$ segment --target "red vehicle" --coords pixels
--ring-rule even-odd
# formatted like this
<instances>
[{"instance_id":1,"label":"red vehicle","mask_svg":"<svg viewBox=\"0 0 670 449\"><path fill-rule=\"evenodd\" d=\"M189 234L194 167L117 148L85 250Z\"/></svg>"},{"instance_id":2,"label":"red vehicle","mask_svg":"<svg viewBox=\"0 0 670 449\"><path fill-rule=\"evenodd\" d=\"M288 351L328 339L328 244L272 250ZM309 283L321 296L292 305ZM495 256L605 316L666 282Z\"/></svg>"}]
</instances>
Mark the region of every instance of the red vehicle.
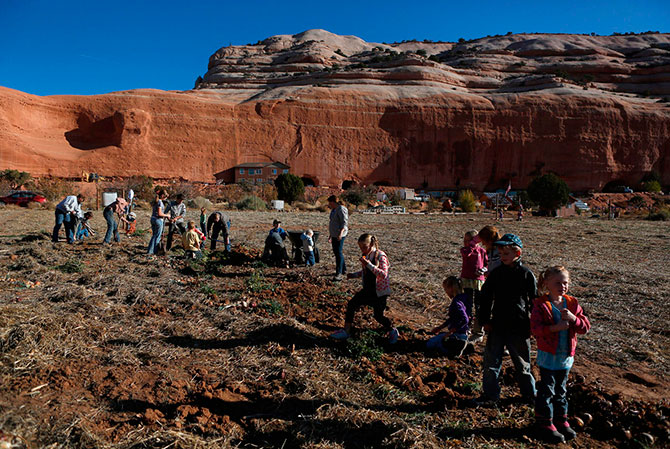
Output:
<instances>
[{"instance_id":1,"label":"red vehicle","mask_svg":"<svg viewBox=\"0 0 670 449\"><path fill-rule=\"evenodd\" d=\"M35 202L43 204L47 201L45 197L36 193L28 191L18 191L8 195L0 198L0 204L15 204L20 206L27 207L30 202Z\"/></svg>"}]
</instances>

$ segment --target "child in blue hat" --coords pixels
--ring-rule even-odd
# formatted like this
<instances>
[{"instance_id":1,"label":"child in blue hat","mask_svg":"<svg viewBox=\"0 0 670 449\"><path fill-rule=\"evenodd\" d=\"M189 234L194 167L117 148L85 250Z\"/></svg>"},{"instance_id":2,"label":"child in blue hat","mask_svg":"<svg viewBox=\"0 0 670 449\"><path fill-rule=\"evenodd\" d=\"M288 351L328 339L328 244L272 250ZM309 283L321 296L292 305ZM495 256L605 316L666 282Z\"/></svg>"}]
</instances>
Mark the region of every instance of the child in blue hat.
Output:
<instances>
[{"instance_id":1,"label":"child in blue hat","mask_svg":"<svg viewBox=\"0 0 670 449\"><path fill-rule=\"evenodd\" d=\"M520 238L513 234L504 234L495 244L499 249L502 264L490 273L483 286L480 295L480 308L477 316L487 334L483 365L483 394L478 402L496 402L500 396L499 376L505 349L507 349L517 372L517 377L524 402L533 403L536 392L535 387L535 380L531 372L530 353L531 346L530 337L530 313L534 299L538 296L536 277L521 261L523 245Z\"/></svg>"}]
</instances>

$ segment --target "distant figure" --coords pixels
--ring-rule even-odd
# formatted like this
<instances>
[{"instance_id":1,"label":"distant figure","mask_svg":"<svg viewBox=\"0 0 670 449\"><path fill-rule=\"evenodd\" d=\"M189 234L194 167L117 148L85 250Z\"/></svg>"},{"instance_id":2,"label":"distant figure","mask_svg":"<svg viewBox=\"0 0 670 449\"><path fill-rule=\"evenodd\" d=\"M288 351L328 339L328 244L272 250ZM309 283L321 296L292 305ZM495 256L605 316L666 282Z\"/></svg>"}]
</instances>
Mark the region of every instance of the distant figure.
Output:
<instances>
[{"instance_id":1,"label":"distant figure","mask_svg":"<svg viewBox=\"0 0 670 449\"><path fill-rule=\"evenodd\" d=\"M115 213L121 223L127 222L124 213L127 203L123 198L118 198L113 202L104 208L103 215L107 224L107 228L103 243L106 244L111 244L112 234L115 242L120 242L120 237L118 229L119 225L114 217Z\"/></svg>"},{"instance_id":2,"label":"distant figure","mask_svg":"<svg viewBox=\"0 0 670 449\"><path fill-rule=\"evenodd\" d=\"M173 236L176 230L182 236L186 231L186 227L184 223L184 218L186 215L186 206L183 201L183 194L179 194L175 196L175 201L171 202L170 206L168 210L170 217L167 221L168 225L168 232L166 246L166 251L170 250L172 246Z\"/></svg>"},{"instance_id":3,"label":"distant figure","mask_svg":"<svg viewBox=\"0 0 670 449\"><path fill-rule=\"evenodd\" d=\"M159 248L163 231L164 224L164 220L170 218L169 214L165 213L165 202L168 197L167 191L164 189L158 189L152 210L151 222L152 234L148 247L147 252L148 255L154 255Z\"/></svg>"},{"instance_id":4,"label":"distant figure","mask_svg":"<svg viewBox=\"0 0 670 449\"><path fill-rule=\"evenodd\" d=\"M387 304L387 299L391 292L389 277L389 270L390 264L387 255L379 249L378 241L375 236L365 233L359 237L358 244L362 254L359 260L362 267L360 271L348 275L347 278L362 278L363 288L353 296L347 305L344 327L331 334L330 337L337 340L344 340L350 337L355 314L364 304L373 307L375 320L382 325L388 333L388 340L390 344L396 344L399 338L399 333L389 318L384 315Z\"/></svg>"},{"instance_id":5,"label":"distant figure","mask_svg":"<svg viewBox=\"0 0 670 449\"><path fill-rule=\"evenodd\" d=\"M185 255L187 259L199 259L202 257L201 246L201 240L200 235L198 231L195 226L195 221L189 221L187 225L187 231L182 234L182 245L185 251Z\"/></svg>"},{"instance_id":6,"label":"distant figure","mask_svg":"<svg viewBox=\"0 0 670 449\"><path fill-rule=\"evenodd\" d=\"M328 206L331 210L329 218L329 241L331 242L336 264L336 271L334 281L341 281L346 271L346 265L343 253L344 240L348 233L348 211L346 207L340 203L335 195L331 195L328 199Z\"/></svg>"},{"instance_id":7,"label":"distant figure","mask_svg":"<svg viewBox=\"0 0 670 449\"><path fill-rule=\"evenodd\" d=\"M78 231L76 236L77 240L83 241L85 237L90 237L95 235L94 231L90 225L90 219L92 218L93 214L90 210L84 214L84 217L80 225L81 225Z\"/></svg>"},{"instance_id":8,"label":"distant figure","mask_svg":"<svg viewBox=\"0 0 670 449\"><path fill-rule=\"evenodd\" d=\"M58 240L58 236L61 226L64 225L66 234L67 242L70 244L74 243L76 222L78 214L85 197L82 193L75 196L71 195L66 197L56 206L55 213L55 224L52 235L52 241L57 244Z\"/></svg>"},{"instance_id":9,"label":"distant figure","mask_svg":"<svg viewBox=\"0 0 670 449\"><path fill-rule=\"evenodd\" d=\"M448 309L447 318L441 325L432 329L431 332L439 334L429 340L426 345L428 349L436 350L450 358L456 358L460 357L467 344L469 323L472 315L472 304L470 296L462 292L462 284L460 279L454 276L450 276L443 281L443 288L447 297L452 299ZM446 328L448 332L441 332Z\"/></svg>"},{"instance_id":10,"label":"distant figure","mask_svg":"<svg viewBox=\"0 0 670 449\"><path fill-rule=\"evenodd\" d=\"M216 249L216 243L220 233L223 238L223 242L225 246L225 251L229 252L231 248L230 243L230 235L229 231L230 221L229 217L223 212L217 211L210 215L207 221L207 229L206 236L211 239L210 248L212 251Z\"/></svg>"},{"instance_id":11,"label":"distant figure","mask_svg":"<svg viewBox=\"0 0 670 449\"><path fill-rule=\"evenodd\" d=\"M576 434L569 424L567 418L568 411L567 388L568 375L573 364L577 341L577 334L586 334L590 328L590 323L577 299L567 294L570 282L569 273L563 266L553 266L544 271L540 277L539 288L547 292L544 296L537 298L534 302L531 315L531 331L537 341L537 353L536 362L540 371L540 380L537 384L537 394L535 404L535 420L539 437L546 442L554 444L574 439Z\"/></svg>"},{"instance_id":12,"label":"distant figure","mask_svg":"<svg viewBox=\"0 0 670 449\"><path fill-rule=\"evenodd\" d=\"M523 219L524 213L524 209L522 204L520 202L519 205L517 213L517 221L522 221Z\"/></svg>"},{"instance_id":13,"label":"distant figure","mask_svg":"<svg viewBox=\"0 0 670 449\"><path fill-rule=\"evenodd\" d=\"M301 240L303 245L302 249L305 261L306 266L311 266L315 265L315 260L314 245L313 236L314 234L312 229L307 229L301 236Z\"/></svg>"}]
</instances>

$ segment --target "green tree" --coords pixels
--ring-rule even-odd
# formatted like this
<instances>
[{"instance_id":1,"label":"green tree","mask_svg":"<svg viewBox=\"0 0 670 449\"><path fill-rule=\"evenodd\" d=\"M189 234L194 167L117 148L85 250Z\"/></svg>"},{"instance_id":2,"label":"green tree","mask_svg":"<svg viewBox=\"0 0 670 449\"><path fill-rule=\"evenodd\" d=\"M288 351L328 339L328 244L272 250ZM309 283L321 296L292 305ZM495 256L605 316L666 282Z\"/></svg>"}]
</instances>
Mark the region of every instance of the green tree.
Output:
<instances>
[{"instance_id":1,"label":"green tree","mask_svg":"<svg viewBox=\"0 0 670 449\"><path fill-rule=\"evenodd\" d=\"M288 173L279 175L275 180L275 185L277 189L278 198L289 203L289 204L301 197L304 193L305 189L304 184L301 178L292 174Z\"/></svg>"},{"instance_id":2,"label":"green tree","mask_svg":"<svg viewBox=\"0 0 670 449\"><path fill-rule=\"evenodd\" d=\"M461 209L465 212L476 212L476 205L477 201L474 194L471 190L464 190L459 193L458 199Z\"/></svg>"},{"instance_id":3,"label":"green tree","mask_svg":"<svg viewBox=\"0 0 670 449\"><path fill-rule=\"evenodd\" d=\"M647 181L642 184L643 190L647 192L657 193L661 191L661 186L659 182L654 180L650 180L652 181Z\"/></svg>"},{"instance_id":4,"label":"green tree","mask_svg":"<svg viewBox=\"0 0 670 449\"><path fill-rule=\"evenodd\" d=\"M0 180L7 181L12 189L17 189L27 183L31 178L30 173L11 169L7 169L0 172Z\"/></svg>"},{"instance_id":5,"label":"green tree","mask_svg":"<svg viewBox=\"0 0 670 449\"><path fill-rule=\"evenodd\" d=\"M532 201L538 204L541 209L548 210L554 210L568 203L569 199L569 189L564 180L552 173L548 173L535 178L528 187L527 191L529 196Z\"/></svg>"}]
</instances>

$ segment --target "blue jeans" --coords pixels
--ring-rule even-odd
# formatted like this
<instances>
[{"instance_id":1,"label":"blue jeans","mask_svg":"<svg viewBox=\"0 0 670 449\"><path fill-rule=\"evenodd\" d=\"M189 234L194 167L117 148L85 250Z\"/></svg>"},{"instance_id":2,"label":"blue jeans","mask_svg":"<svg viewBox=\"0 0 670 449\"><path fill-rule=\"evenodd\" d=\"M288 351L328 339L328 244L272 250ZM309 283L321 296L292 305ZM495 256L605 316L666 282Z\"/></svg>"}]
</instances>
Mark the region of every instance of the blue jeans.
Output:
<instances>
[{"instance_id":1,"label":"blue jeans","mask_svg":"<svg viewBox=\"0 0 670 449\"><path fill-rule=\"evenodd\" d=\"M530 353L530 337L526 338L522 336L498 332L494 329L487 337L483 362L483 395L489 399L498 400L500 396L499 376L500 372L505 348L509 349L509 353L516 370L517 378L522 395L525 399L530 399L535 397L535 380L531 372Z\"/></svg>"},{"instance_id":2,"label":"blue jeans","mask_svg":"<svg viewBox=\"0 0 670 449\"><path fill-rule=\"evenodd\" d=\"M81 227L83 228L78 229L76 235L77 240L82 240L85 238L83 237L88 237L90 236L89 231L85 228Z\"/></svg>"},{"instance_id":3,"label":"blue jeans","mask_svg":"<svg viewBox=\"0 0 670 449\"><path fill-rule=\"evenodd\" d=\"M554 418L562 422L567 416L568 407L567 394L567 382L569 370L551 370L540 367L540 380L537 385L537 395L535 403L535 413L537 422L544 421L548 426Z\"/></svg>"},{"instance_id":4,"label":"blue jeans","mask_svg":"<svg viewBox=\"0 0 670 449\"><path fill-rule=\"evenodd\" d=\"M64 225L68 244L69 243L73 243L75 235L75 222L74 218L71 214L58 209L56 209L55 214L55 225L53 230L52 239L53 242L58 242L58 236L61 226Z\"/></svg>"},{"instance_id":5,"label":"blue jeans","mask_svg":"<svg viewBox=\"0 0 670 449\"><path fill-rule=\"evenodd\" d=\"M120 242L120 236L118 230L118 224L114 218L114 213L111 208L102 213L107 223L107 230L104 239L104 243L110 243L113 235L116 242Z\"/></svg>"},{"instance_id":6,"label":"blue jeans","mask_svg":"<svg viewBox=\"0 0 670 449\"><path fill-rule=\"evenodd\" d=\"M152 236L148 245L147 254L151 255L155 253L159 245L163 229L164 221L162 218L151 217Z\"/></svg>"},{"instance_id":7,"label":"blue jeans","mask_svg":"<svg viewBox=\"0 0 670 449\"><path fill-rule=\"evenodd\" d=\"M446 333L442 332L428 340L425 347L429 350L434 350L439 352L450 358L456 358L461 355L467 344L467 340L460 339L455 337L447 337L445 340Z\"/></svg>"},{"instance_id":8,"label":"blue jeans","mask_svg":"<svg viewBox=\"0 0 670 449\"><path fill-rule=\"evenodd\" d=\"M334 236L331 240L332 247L336 262L336 275L345 274L346 272L346 265L343 253L343 249L344 241L346 237L344 237L339 240L338 241Z\"/></svg>"},{"instance_id":9,"label":"blue jeans","mask_svg":"<svg viewBox=\"0 0 670 449\"><path fill-rule=\"evenodd\" d=\"M307 266L311 266L315 265L315 258L314 251L310 251L304 253L305 262Z\"/></svg>"}]
</instances>

